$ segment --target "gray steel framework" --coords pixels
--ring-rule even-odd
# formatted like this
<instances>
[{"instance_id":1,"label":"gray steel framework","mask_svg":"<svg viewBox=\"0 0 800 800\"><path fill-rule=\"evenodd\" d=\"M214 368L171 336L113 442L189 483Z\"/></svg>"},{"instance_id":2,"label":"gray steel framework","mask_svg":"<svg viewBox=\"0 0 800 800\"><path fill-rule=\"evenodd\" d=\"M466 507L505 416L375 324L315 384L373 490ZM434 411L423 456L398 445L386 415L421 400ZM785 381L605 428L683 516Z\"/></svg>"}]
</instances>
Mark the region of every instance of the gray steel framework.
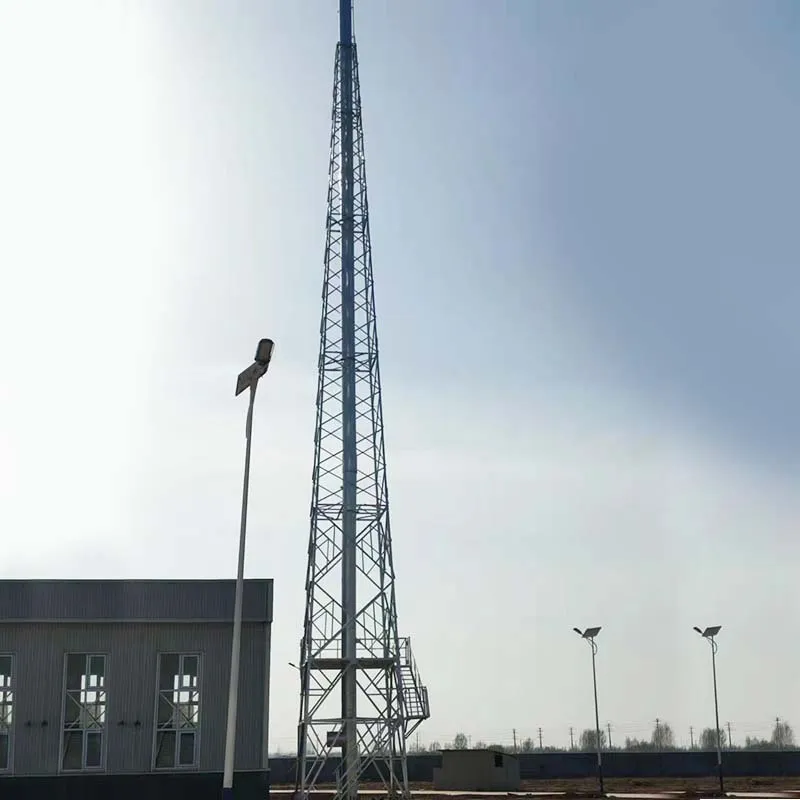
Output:
<instances>
[{"instance_id":1,"label":"gray steel framework","mask_svg":"<svg viewBox=\"0 0 800 800\"><path fill-rule=\"evenodd\" d=\"M352 37L352 0L340 0L340 38L336 51L330 155L327 223L312 500L306 586L307 598L300 658L301 702L298 731L298 789L305 793L315 788L326 760L342 755L337 777L337 797L355 800L362 775L382 781L391 795L408 793L405 739L429 714L427 693L420 683L408 640L398 636L390 529L362 122L356 46Z\"/></svg>"}]
</instances>

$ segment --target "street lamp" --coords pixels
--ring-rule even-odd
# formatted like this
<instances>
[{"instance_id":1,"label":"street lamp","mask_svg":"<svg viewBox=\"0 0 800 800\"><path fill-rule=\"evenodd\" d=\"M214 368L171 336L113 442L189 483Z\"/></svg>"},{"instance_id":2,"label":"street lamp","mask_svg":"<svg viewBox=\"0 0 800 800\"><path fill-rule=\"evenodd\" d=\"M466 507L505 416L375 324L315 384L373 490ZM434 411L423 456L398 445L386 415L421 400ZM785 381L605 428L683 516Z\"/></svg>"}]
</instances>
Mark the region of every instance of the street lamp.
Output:
<instances>
[{"instance_id":1,"label":"street lamp","mask_svg":"<svg viewBox=\"0 0 800 800\"><path fill-rule=\"evenodd\" d=\"M597 765L600 794L604 794L604 785L602 765L601 746L598 701L596 671L596 661L597 645L595 639L601 630L600 626L588 628L583 631L576 627L572 629L580 636L590 644L592 653L592 666L594 697L595 718L596 724L596 739Z\"/></svg>"},{"instance_id":2,"label":"street lamp","mask_svg":"<svg viewBox=\"0 0 800 800\"><path fill-rule=\"evenodd\" d=\"M258 344L253 364L238 375L235 397L249 388L249 402L246 423L246 442L237 573L233 625L231 661L224 761L223 786L222 794L223 800L232 800L239 675L241 639L245 550L251 449L253 410L258 381L266 374L274 349L274 342L269 339L261 339Z\"/></svg>"},{"instance_id":3,"label":"street lamp","mask_svg":"<svg viewBox=\"0 0 800 800\"><path fill-rule=\"evenodd\" d=\"M717 644L715 638L721 630L721 625L707 627L703 630L697 626L693 628L697 633L708 641L711 647L712 659L712 670L714 694L716 734L717 756L717 762L720 791L724 795L724 783L722 763L721 731L720 727L716 671L716 660Z\"/></svg>"}]
</instances>

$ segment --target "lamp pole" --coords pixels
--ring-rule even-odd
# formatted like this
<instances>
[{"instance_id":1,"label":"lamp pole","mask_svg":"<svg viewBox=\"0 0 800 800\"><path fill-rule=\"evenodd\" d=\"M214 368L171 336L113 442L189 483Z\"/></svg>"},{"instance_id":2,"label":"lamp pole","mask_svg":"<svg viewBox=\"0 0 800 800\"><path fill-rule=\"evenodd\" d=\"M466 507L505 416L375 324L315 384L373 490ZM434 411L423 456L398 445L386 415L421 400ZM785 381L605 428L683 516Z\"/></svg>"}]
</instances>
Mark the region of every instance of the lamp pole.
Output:
<instances>
[{"instance_id":1,"label":"lamp pole","mask_svg":"<svg viewBox=\"0 0 800 800\"><path fill-rule=\"evenodd\" d=\"M572 629L590 644L592 655L592 667L594 699L596 744L597 766L597 770L600 794L604 794L604 783L602 763L601 732L600 734L599 711L596 672L596 663L597 645L595 639L602 628L598 626L585 629L583 632L578 628Z\"/></svg>"},{"instance_id":2,"label":"lamp pole","mask_svg":"<svg viewBox=\"0 0 800 800\"><path fill-rule=\"evenodd\" d=\"M716 670L716 655L718 646L715 639L722 626L714 626L708 627L702 630L695 625L694 630L709 642L711 648L712 660L712 672L715 708L716 741L717 757L717 764L720 792L724 795L724 780L722 762L721 729L719 719L719 711Z\"/></svg>"},{"instance_id":3,"label":"lamp pole","mask_svg":"<svg viewBox=\"0 0 800 800\"><path fill-rule=\"evenodd\" d=\"M237 571L233 623L231 661L224 759L223 785L222 794L223 800L233 800L233 784L240 662L245 552L250 470L252 430L254 403L258 382L267 372L274 348L274 342L269 339L261 339L258 345L254 361L252 365L239 374L235 393L236 397L249 388L249 400L245 430L246 441Z\"/></svg>"}]
</instances>

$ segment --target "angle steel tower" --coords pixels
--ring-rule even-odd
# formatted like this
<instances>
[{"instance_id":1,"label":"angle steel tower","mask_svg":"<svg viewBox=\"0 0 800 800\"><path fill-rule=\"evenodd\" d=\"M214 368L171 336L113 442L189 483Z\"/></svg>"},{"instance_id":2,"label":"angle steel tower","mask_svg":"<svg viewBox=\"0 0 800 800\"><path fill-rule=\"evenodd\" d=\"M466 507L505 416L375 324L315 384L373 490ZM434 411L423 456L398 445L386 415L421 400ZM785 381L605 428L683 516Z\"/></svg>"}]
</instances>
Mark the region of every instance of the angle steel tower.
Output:
<instances>
[{"instance_id":1,"label":"angle steel tower","mask_svg":"<svg viewBox=\"0 0 800 800\"><path fill-rule=\"evenodd\" d=\"M382 781L390 795L408 795L405 740L429 714L427 690L421 685L408 640L398 637L388 501L361 108L356 49L352 31L352 0L339 0L340 36L336 51L330 155L327 222L313 482L306 587L307 597L300 659L301 703L298 730L298 788L304 795L332 777L326 762L334 762L337 798L356 800L360 780Z\"/></svg>"}]
</instances>

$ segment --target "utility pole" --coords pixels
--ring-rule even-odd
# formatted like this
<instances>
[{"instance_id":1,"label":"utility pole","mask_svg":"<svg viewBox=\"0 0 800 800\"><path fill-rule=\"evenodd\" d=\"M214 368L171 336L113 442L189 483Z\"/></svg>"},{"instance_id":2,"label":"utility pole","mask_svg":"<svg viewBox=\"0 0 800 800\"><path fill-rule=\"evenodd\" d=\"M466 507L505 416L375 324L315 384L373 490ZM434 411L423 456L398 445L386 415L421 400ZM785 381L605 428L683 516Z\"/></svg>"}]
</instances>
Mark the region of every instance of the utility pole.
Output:
<instances>
[{"instance_id":1,"label":"utility pole","mask_svg":"<svg viewBox=\"0 0 800 800\"><path fill-rule=\"evenodd\" d=\"M690 749L694 750L694 745L693 728L691 725L689 729L690 737Z\"/></svg>"},{"instance_id":2,"label":"utility pole","mask_svg":"<svg viewBox=\"0 0 800 800\"><path fill-rule=\"evenodd\" d=\"M662 745L660 731L660 719L656 718L655 722L656 728L655 732L656 736L656 740L655 743L657 751L662 751Z\"/></svg>"},{"instance_id":3,"label":"utility pole","mask_svg":"<svg viewBox=\"0 0 800 800\"><path fill-rule=\"evenodd\" d=\"M570 740L570 750L574 750L575 749L574 742L574 730L572 726L571 726L569 730Z\"/></svg>"},{"instance_id":4,"label":"utility pole","mask_svg":"<svg viewBox=\"0 0 800 800\"><path fill-rule=\"evenodd\" d=\"M608 749L611 750L613 749L612 746L611 730L612 730L611 726L611 722L607 723L608 743Z\"/></svg>"},{"instance_id":5,"label":"utility pole","mask_svg":"<svg viewBox=\"0 0 800 800\"><path fill-rule=\"evenodd\" d=\"M728 721L726 724L728 735L728 748L730 751L733 747L732 737L731 732L731 723Z\"/></svg>"},{"instance_id":6,"label":"utility pole","mask_svg":"<svg viewBox=\"0 0 800 800\"><path fill-rule=\"evenodd\" d=\"M516 754L517 750L517 743L516 728L512 729L513 741L513 745L514 751Z\"/></svg>"},{"instance_id":7,"label":"utility pole","mask_svg":"<svg viewBox=\"0 0 800 800\"><path fill-rule=\"evenodd\" d=\"M776 726L776 730L779 748L781 750L783 750L784 742L784 738L780 727L781 723L780 717L775 717Z\"/></svg>"},{"instance_id":8,"label":"utility pole","mask_svg":"<svg viewBox=\"0 0 800 800\"><path fill-rule=\"evenodd\" d=\"M543 751L543 736L542 729L540 726L538 729L539 749Z\"/></svg>"}]
</instances>

